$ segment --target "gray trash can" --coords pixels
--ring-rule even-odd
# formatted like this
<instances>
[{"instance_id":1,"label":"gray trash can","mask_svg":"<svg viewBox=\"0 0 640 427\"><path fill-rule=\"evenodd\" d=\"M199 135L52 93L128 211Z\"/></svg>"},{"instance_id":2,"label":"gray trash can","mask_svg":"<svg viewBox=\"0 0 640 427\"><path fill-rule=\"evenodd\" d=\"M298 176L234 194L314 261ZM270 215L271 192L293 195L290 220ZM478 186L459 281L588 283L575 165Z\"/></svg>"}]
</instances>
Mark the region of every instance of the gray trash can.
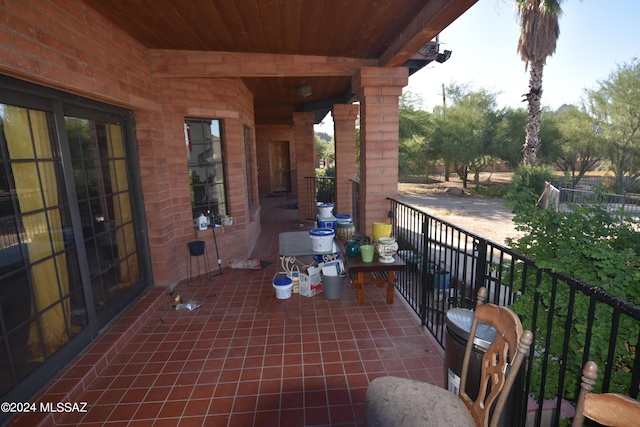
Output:
<instances>
[{"instance_id":1,"label":"gray trash can","mask_svg":"<svg viewBox=\"0 0 640 427\"><path fill-rule=\"evenodd\" d=\"M445 371L447 388L453 393L458 394L465 349L468 341L474 314L472 310L461 308L453 308L448 311L446 316L445 353ZM479 323L477 328L469 363L466 392L473 401L478 395L483 356L496 336L496 331L490 324ZM517 393L521 385L523 369L521 369L505 406L499 425L506 427L513 425L510 421L521 412L524 399L523 393Z\"/></svg>"},{"instance_id":2,"label":"gray trash can","mask_svg":"<svg viewBox=\"0 0 640 427\"><path fill-rule=\"evenodd\" d=\"M321 273L321 277L323 286L323 293L327 299L338 299L342 298L343 288L343 283L346 276L345 274L334 276L327 276Z\"/></svg>"},{"instance_id":3,"label":"gray trash can","mask_svg":"<svg viewBox=\"0 0 640 427\"><path fill-rule=\"evenodd\" d=\"M474 314L472 310L461 308L454 308L447 311L446 318L446 327L447 332L445 336L446 375L447 389L457 395L465 350ZM487 324L479 323L469 364L469 374L466 393L475 400L478 394L482 357L495 337L496 332L494 328Z\"/></svg>"}]
</instances>

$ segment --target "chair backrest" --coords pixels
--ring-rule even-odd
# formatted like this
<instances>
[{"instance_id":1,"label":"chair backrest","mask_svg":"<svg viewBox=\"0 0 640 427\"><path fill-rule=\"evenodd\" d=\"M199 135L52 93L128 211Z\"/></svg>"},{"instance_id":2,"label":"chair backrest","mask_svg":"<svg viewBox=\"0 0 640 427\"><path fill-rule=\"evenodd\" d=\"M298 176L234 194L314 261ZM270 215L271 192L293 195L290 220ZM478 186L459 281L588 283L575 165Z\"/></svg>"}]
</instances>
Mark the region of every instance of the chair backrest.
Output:
<instances>
[{"instance_id":1,"label":"chair backrest","mask_svg":"<svg viewBox=\"0 0 640 427\"><path fill-rule=\"evenodd\" d=\"M491 415L491 426L497 426L508 396L522 363L528 352L533 340L533 334L529 331L524 331L517 315L508 308L489 303L485 304L486 296L486 290L483 286L478 293L477 304L464 355L459 392L460 397L470 411L477 425L485 427L489 426L489 419ZM478 322L491 324L496 329L496 336L483 356L481 371L480 388L476 400L472 400L465 391L470 358Z\"/></svg>"},{"instance_id":2,"label":"chair backrest","mask_svg":"<svg viewBox=\"0 0 640 427\"><path fill-rule=\"evenodd\" d=\"M622 394L610 393L592 394L593 388L596 382L598 373L598 367L595 362L589 361L584 365L581 386L575 413L571 426L574 427L582 427L585 417L593 420L602 425L613 427L632 427L640 425L640 402Z\"/></svg>"}]
</instances>

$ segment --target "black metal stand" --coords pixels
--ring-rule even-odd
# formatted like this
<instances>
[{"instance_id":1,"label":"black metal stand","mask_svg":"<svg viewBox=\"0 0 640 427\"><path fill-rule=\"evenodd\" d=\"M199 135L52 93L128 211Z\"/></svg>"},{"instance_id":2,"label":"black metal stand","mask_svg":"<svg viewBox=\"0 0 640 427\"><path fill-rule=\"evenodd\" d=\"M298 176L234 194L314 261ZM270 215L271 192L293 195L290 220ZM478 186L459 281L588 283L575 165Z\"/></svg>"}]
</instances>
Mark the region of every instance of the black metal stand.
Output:
<instances>
[{"instance_id":1,"label":"black metal stand","mask_svg":"<svg viewBox=\"0 0 640 427\"><path fill-rule=\"evenodd\" d=\"M204 286L208 284L210 276L211 276L208 258L208 254L205 241L201 240L194 240L187 243L188 255L188 272L187 285L191 287L194 277L198 278L199 286ZM203 272L201 276L201 259L203 264ZM205 277L207 283L202 284L203 277ZM195 277L194 275L194 262L195 263Z\"/></svg>"},{"instance_id":2,"label":"black metal stand","mask_svg":"<svg viewBox=\"0 0 640 427\"><path fill-rule=\"evenodd\" d=\"M216 234L215 230L215 226L210 227L212 228L214 242L216 253L216 259L219 267L219 271L218 274L214 275L215 276L222 275L223 273L221 262L218 249Z\"/></svg>"}]
</instances>

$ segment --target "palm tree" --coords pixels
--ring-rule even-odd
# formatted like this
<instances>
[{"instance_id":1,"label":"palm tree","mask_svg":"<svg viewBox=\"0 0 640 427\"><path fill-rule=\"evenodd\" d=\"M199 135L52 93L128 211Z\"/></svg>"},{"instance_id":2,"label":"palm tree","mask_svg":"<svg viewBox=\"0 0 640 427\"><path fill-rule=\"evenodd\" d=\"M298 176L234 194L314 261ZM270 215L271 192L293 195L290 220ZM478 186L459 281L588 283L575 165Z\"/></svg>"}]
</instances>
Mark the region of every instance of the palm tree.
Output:
<instances>
[{"instance_id":1,"label":"palm tree","mask_svg":"<svg viewBox=\"0 0 640 427\"><path fill-rule=\"evenodd\" d=\"M523 148L524 154L523 161L528 164L537 164L537 155L540 145L539 135L540 123L543 68L547 58L555 53L557 40L559 36L559 24L558 19L562 12L560 7L564 0L514 0L520 20L520 35L518 43L518 52L525 63L525 67L530 69L529 93L523 95L528 103L528 110L525 142Z\"/></svg>"}]
</instances>

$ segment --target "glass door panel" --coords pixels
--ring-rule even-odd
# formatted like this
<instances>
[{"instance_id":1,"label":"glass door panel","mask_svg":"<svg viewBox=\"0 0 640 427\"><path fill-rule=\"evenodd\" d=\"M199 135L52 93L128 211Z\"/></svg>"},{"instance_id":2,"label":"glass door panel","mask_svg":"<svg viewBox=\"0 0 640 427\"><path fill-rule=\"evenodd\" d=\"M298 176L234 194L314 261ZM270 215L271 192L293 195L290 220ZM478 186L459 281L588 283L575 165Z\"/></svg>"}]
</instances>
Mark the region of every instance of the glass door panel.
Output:
<instances>
[{"instance_id":1,"label":"glass door panel","mask_svg":"<svg viewBox=\"0 0 640 427\"><path fill-rule=\"evenodd\" d=\"M0 369L0 395L4 394L61 348L87 325L87 316L72 228L70 210L64 184L60 154L58 150L52 113L0 103L0 344L0 366L9 366L8 370Z\"/></svg>"},{"instance_id":2,"label":"glass door panel","mask_svg":"<svg viewBox=\"0 0 640 427\"><path fill-rule=\"evenodd\" d=\"M80 210L85 249L87 257L92 292L95 304L96 313L100 313L116 300L131 286L141 280L137 256L137 248L126 165L121 126L117 124L107 123L76 117L65 117L73 168L74 184Z\"/></svg>"}]
</instances>

